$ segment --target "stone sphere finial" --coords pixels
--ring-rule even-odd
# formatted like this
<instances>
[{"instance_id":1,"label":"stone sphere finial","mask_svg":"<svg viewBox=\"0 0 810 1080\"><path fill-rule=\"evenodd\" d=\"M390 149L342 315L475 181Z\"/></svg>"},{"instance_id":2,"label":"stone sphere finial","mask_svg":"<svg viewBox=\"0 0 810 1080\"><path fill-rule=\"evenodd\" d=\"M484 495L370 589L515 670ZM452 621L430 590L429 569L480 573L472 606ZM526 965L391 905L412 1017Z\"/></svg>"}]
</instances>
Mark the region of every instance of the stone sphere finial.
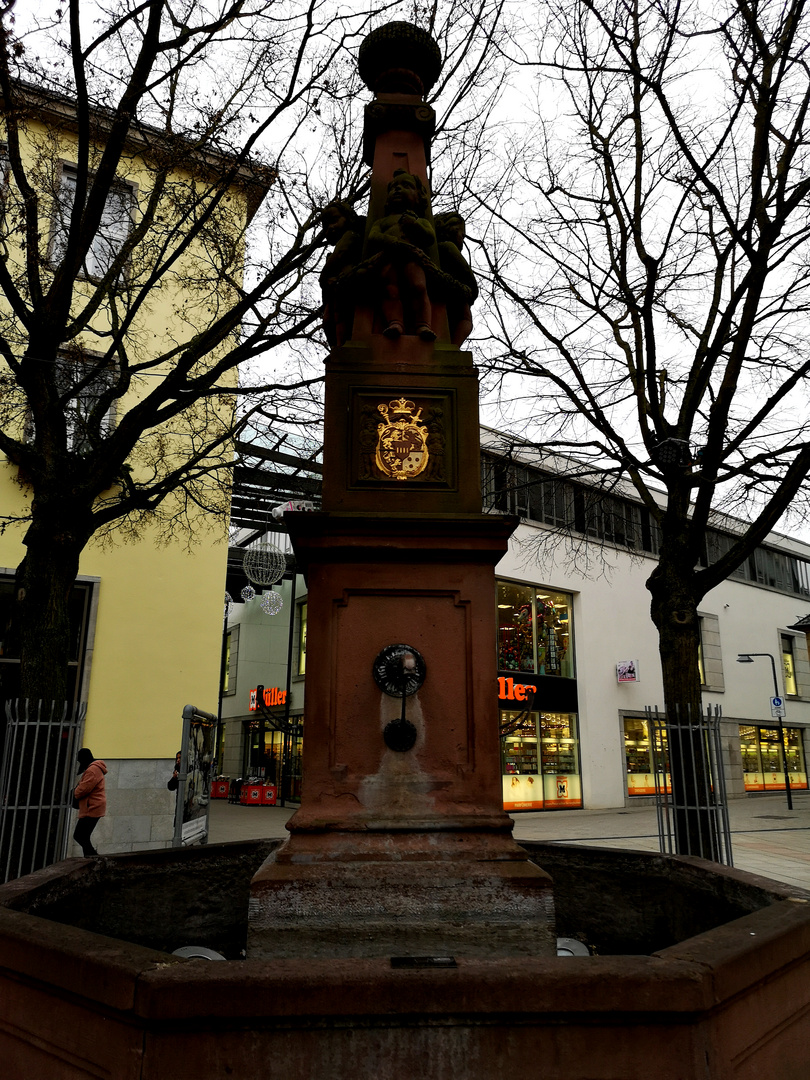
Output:
<instances>
[{"instance_id":1,"label":"stone sphere finial","mask_svg":"<svg viewBox=\"0 0 810 1080\"><path fill-rule=\"evenodd\" d=\"M442 68L442 57L439 47L430 34L413 24L403 21L396 21L385 24L373 31L365 38L360 47L358 57L359 75L372 92L418 94L424 97L437 81Z\"/></svg>"}]
</instances>

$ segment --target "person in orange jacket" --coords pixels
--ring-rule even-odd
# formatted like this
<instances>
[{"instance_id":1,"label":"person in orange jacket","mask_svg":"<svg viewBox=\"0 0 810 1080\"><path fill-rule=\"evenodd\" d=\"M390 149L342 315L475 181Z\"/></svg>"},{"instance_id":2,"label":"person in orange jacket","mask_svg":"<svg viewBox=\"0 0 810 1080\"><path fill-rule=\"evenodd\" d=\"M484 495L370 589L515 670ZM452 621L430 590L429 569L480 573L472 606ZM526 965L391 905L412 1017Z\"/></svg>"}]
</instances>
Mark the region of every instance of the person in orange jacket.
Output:
<instances>
[{"instance_id":1,"label":"person in orange jacket","mask_svg":"<svg viewBox=\"0 0 810 1080\"><path fill-rule=\"evenodd\" d=\"M78 801L79 816L73 836L74 841L80 845L84 856L89 857L99 855L91 842L91 835L99 820L106 812L105 775L108 769L103 761L95 759L91 751L83 747L77 754L77 761L80 767L81 779L74 791L74 799Z\"/></svg>"}]
</instances>

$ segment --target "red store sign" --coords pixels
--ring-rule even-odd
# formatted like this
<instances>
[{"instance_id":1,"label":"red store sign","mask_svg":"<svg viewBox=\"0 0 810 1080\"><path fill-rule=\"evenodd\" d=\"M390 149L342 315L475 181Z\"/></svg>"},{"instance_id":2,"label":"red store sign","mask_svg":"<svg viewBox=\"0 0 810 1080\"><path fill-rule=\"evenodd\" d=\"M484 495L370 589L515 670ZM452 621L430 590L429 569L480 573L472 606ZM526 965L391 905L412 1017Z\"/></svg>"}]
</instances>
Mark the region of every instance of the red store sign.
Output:
<instances>
[{"instance_id":1,"label":"red store sign","mask_svg":"<svg viewBox=\"0 0 810 1080\"><path fill-rule=\"evenodd\" d=\"M263 703L267 708L286 704L287 696L287 691L274 686L273 688L263 688ZM258 706L257 697L258 688L250 690L249 703L249 711L257 711Z\"/></svg>"},{"instance_id":2,"label":"red store sign","mask_svg":"<svg viewBox=\"0 0 810 1080\"><path fill-rule=\"evenodd\" d=\"M498 696L500 701L510 701L525 702L530 699L537 689L536 685L515 683L512 677L498 677Z\"/></svg>"}]
</instances>

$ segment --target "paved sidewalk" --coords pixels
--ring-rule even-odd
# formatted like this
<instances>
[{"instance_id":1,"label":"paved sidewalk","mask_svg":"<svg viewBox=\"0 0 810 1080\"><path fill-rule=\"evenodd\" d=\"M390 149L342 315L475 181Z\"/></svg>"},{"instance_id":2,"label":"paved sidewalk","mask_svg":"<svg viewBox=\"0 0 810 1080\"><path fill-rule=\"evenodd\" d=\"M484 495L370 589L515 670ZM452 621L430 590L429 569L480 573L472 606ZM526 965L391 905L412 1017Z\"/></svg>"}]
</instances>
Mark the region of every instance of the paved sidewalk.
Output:
<instances>
[{"instance_id":1,"label":"paved sidewalk","mask_svg":"<svg viewBox=\"0 0 810 1080\"><path fill-rule=\"evenodd\" d=\"M785 794L761 796L730 800L729 807L734 867L805 889L810 889L810 792L793 792L794 810L788 811ZM655 807L646 806L623 809L514 813L515 827L514 834L517 839L584 843L599 846L658 851L658 837ZM215 843L235 840L286 837L285 824L295 808L232 805L223 800L212 800L210 811L210 842Z\"/></svg>"},{"instance_id":2,"label":"paved sidewalk","mask_svg":"<svg viewBox=\"0 0 810 1080\"><path fill-rule=\"evenodd\" d=\"M810 795L806 792L793 792L793 811L787 809L786 797L782 794L729 800L729 812L733 860L736 868L806 889L810 889ZM652 851L659 850L656 810L654 806L622 809L545 812L513 815L515 822L514 834L517 839L574 842L606 847L619 847Z\"/></svg>"}]
</instances>

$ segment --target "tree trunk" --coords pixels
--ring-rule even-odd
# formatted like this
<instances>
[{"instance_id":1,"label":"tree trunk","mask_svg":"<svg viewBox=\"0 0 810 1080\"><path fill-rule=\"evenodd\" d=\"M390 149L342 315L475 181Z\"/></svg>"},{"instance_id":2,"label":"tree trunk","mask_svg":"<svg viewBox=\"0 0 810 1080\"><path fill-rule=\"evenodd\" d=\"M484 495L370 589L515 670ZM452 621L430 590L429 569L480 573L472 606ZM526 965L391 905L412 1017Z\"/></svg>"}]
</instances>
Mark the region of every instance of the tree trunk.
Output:
<instances>
[{"instance_id":1,"label":"tree trunk","mask_svg":"<svg viewBox=\"0 0 810 1080\"><path fill-rule=\"evenodd\" d=\"M663 550L658 565L646 584L652 596L651 616L658 631L664 690L664 705L668 723L693 724L677 737L674 731L669 734L668 749L674 806L675 844L678 854L694 855L717 860L720 854L714 815L709 807L711 799L711 781L706 745L697 726L702 714L701 684L698 660L700 635L697 600L690 586L693 569L687 560L674 559Z\"/></svg>"},{"instance_id":2,"label":"tree trunk","mask_svg":"<svg viewBox=\"0 0 810 1080\"><path fill-rule=\"evenodd\" d=\"M71 647L70 606L71 592L78 573L80 555L87 539L83 532L67 526L63 514L38 514L35 504L34 519L24 540L28 551L17 569L15 584L15 600L13 616L15 644L20 657L20 696L34 700L64 702L68 696L68 669Z\"/></svg>"}]
</instances>

